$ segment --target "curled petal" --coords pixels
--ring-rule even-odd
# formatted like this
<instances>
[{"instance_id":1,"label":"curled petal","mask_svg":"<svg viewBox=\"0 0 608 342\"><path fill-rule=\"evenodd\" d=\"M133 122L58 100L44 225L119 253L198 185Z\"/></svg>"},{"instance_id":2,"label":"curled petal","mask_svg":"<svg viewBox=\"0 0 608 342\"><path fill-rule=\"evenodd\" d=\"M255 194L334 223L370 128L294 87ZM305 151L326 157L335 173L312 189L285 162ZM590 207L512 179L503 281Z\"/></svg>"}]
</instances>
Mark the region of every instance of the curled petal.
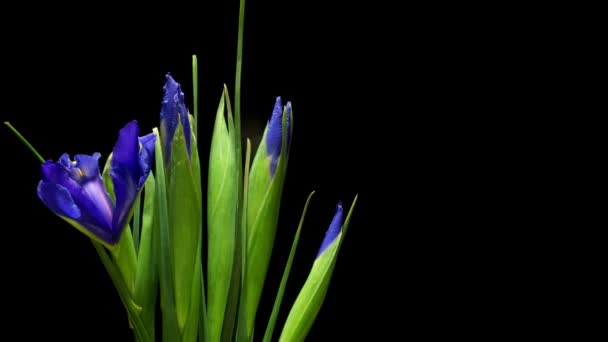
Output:
<instances>
[{"instance_id":1,"label":"curled petal","mask_svg":"<svg viewBox=\"0 0 608 342\"><path fill-rule=\"evenodd\" d=\"M56 214L62 216L75 220L79 219L81 215L80 209L78 208L68 190L64 187L57 184L44 181L40 181L37 190L37 194L44 204Z\"/></svg>"}]
</instances>

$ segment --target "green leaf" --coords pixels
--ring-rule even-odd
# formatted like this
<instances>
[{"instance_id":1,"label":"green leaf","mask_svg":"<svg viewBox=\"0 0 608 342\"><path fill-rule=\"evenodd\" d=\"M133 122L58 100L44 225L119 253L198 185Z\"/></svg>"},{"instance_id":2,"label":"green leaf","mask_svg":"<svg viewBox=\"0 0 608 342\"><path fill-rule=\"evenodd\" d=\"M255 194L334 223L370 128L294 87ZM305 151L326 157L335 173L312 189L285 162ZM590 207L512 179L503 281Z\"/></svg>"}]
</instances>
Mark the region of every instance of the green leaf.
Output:
<instances>
[{"instance_id":1,"label":"green leaf","mask_svg":"<svg viewBox=\"0 0 608 342\"><path fill-rule=\"evenodd\" d=\"M298 227L292 245L288 259L281 281L270 318L267 327L263 340L265 342L270 342L273 334L274 328L279 311L288 278L295 254L304 220L305 219L309 203L315 192L313 191L309 195L304 207Z\"/></svg>"},{"instance_id":2,"label":"green leaf","mask_svg":"<svg viewBox=\"0 0 608 342\"><path fill-rule=\"evenodd\" d=\"M158 251L156 247L158 236L158 211L155 211L157 199L155 190L156 184L156 180L151 172L145 184L144 202L142 220L140 248L138 252L138 259L137 272L135 283L134 299L137 304L142 307L141 317L153 341L155 333L155 313L158 283L158 264L157 266Z\"/></svg>"},{"instance_id":3,"label":"green leaf","mask_svg":"<svg viewBox=\"0 0 608 342\"><path fill-rule=\"evenodd\" d=\"M191 303L186 323L185 324L183 336L183 341L195 341L198 334L204 335L204 331L199 331L201 316L203 316L205 320L206 317L202 311L202 301L201 297L203 293L202 288L202 273L201 248L202 242L200 239L197 251L194 273L192 274Z\"/></svg>"},{"instance_id":4,"label":"green leaf","mask_svg":"<svg viewBox=\"0 0 608 342\"><path fill-rule=\"evenodd\" d=\"M20 140L37 158L41 163L46 162L43 158L36 150L18 131L18 130L13 127L10 123L5 121L4 123Z\"/></svg>"},{"instance_id":5,"label":"green leaf","mask_svg":"<svg viewBox=\"0 0 608 342\"><path fill-rule=\"evenodd\" d=\"M208 341L207 332L202 329L206 329L207 323L206 307L204 291L204 281L202 269L202 230L203 220L201 211L197 224L201 232L198 236L194 269L192 277L191 303L187 320L185 324L183 336L183 341L196 341L197 335ZM196 197L202 201L202 194L200 172L200 161L198 151L198 147L193 116L189 114L189 118L191 125L191 156L192 170L194 181L194 189L196 193Z\"/></svg>"},{"instance_id":6,"label":"green leaf","mask_svg":"<svg viewBox=\"0 0 608 342\"><path fill-rule=\"evenodd\" d=\"M167 201L167 195L164 166L162 161L164 160L160 141L162 140L157 137L155 145L156 185L155 189L157 200L159 224L158 223L159 234L155 236L159 236L159 268L161 299L161 307L163 314L163 340L168 341L179 341L179 332L177 322L177 316L175 306L175 300L171 250L170 247L171 244L169 230L169 217ZM155 134L159 135L158 128L153 129Z\"/></svg>"},{"instance_id":7,"label":"green leaf","mask_svg":"<svg viewBox=\"0 0 608 342\"><path fill-rule=\"evenodd\" d=\"M199 236L199 245L197 248L197 253L192 293L193 299L192 303L198 303L191 306L191 313L186 324L186 330L184 336L185 341L195 340L193 335L198 330L199 341L209 341L209 337L207 311L204 276L202 270L202 232ZM192 171L194 180L196 195L201 201L201 209L202 207L202 186L200 160L198 149L197 134L196 135L198 121L196 120L198 109L198 70L196 56L193 56L193 75L194 105L195 117L189 115L191 130L191 155ZM202 212L198 224L202 231L203 221ZM195 312L200 312L198 322L194 322Z\"/></svg>"},{"instance_id":8,"label":"green leaf","mask_svg":"<svg viewBox=\"0 0 608 342\"><path fill-rule=\"evenodd\" d=\"M208 227L208 312L210 341L219 341L222 333L231 280L234 258L237 192L235 158L233 141L227 129L225 118L225 97L222 93L216 116L209 159L208 190L208 215L207 219Z\"/></svg>"},{"instance_id":9,"label":"green leaf","mask_svg":"<svg viewBox=\"0 0 608 342\"><path fill-rule=\"evenodd\" d=\"M247 210L247 201L243 200L241 208L242 210L239 214L241 220L237 227L235 240L237 243L235 250L235 262L233 270L233 279L231 287L231 305L229 305L229 312L233 318L224 328L225 336L225 340L228 341L233 331L235 321L237 322L236 339L237 342L244 341L249 341L246 312L243 308L247 301L246 296L246 289L247 285L246 278L246 268L245 268L247 257L245 252L247 248L246 214ZM246 158L243 183L243 195L239 200L246 199L248 194L248 188L249 168L251 156L251 141L247 138L246 153Z\"/></svg>"},{"instance_id":10,"label":"green leaf","mask_svg":"<svg viewBox=\"0 0 608 342\"><path fill-rule=\"evenodd\" d=\"M253 327L251 330L247 325L246 307L247 299L246 297L247 293L247 280L246 276L247 254L247 203L249 183L251 152L251 142L248 137L246 148L246 158L242 200L242 210L239 214L241 218L240 230L241 230L240 242L241 266L241 290L240 288L241 297L239 303L237 335L238 341L247 341L253 339L253 332L249 340L247 335L250 330L253 331Z\"/></svg>"},{"instance_id":11,"label":"green leaf","mask_svg":"<svg viewBox=\"0 0 608 342\"><path fill-rule=\"evenodd\" d=\"M192 300L192 283L195 276L195 267L198 243L202 233L201 222L202 210L200 205L201 199L197 195L191 164L186 145L181 121L177 126L172 144L172 152L169 167L169 180L167 190L170 244L174 280L175 302L179 329L182 334L188 317ZM198 312L195 312L195 319L198 323Z\"/></svg>"},{"instance_id":12,"label":"green leaf","mask_svg":"<svg viewBox=\"0 0 608 342\"><path fill-rule=\"evenodd\" d=\"M351 206L347 217L342 227L341 232L336 239L314 262L310 273L295 302L292 307L284 326L279 341L292 342L304 341L321 307L326 295L341 244L349 224L351 216L357 200L357 195Z\"/></svg>"}]
</instances>

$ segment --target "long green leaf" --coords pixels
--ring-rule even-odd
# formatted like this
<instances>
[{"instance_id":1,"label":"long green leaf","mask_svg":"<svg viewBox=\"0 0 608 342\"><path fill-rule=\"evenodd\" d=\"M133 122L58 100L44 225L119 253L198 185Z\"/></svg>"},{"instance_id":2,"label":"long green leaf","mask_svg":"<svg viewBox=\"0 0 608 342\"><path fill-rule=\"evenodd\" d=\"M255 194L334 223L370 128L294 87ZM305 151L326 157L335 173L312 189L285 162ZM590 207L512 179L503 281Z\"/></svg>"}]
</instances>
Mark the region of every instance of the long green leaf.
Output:
<instances>
[{"instance_id":1,"label":"long green leaf","mask_svg":"<svg viewBox=\"0 0 608 342\"><path fill-rule=\"evenodd\" d=\"M165 173L162 160L164 161L160 139L156 139L155 147L156 173L156 186L157 202L159 217L159 235L159 268L161 299L161 305L163 313L163 336L165 341L179 341L179 332L177 322L177 315L175 307L175 303L173 277L172 263L170 249L169 222ZM158 129L154 127L153 131L159 137Z\"/></svg>"},{"instance_id":2,"label":"long green leaf","mask_svg":"<svg viewBox=\"0 0 608 342\"><path fill-rule=\"evenodd\" d=\"M10 123L11 122L4 122L4 124L8 126L11 131L18 137L23 144L27 146L30 151L36 156L39 161L43 163L45 161L43 158L36 150L18 131L18 130L13 127Z\"/></svg>"},{"instance_id":3,"label":"long green leaf","mask_svg":"<svg viewBox=\"0 0 608 342\"><path fill-rule=\"evenodd\" d=\"M247 317L244 307L247 303L246 294L247 283L246 278L247 252L247 237L246 222L248 187L251 153L251 143L250 139L247 139L246 152L246 159L244 172L242 204L241 220L239 233L237 236L237 243L239 244L238 253L235 253L235 257L240 258L239 262L238 269L234 268L236 273L237 271L240 278L240 284L238 304L238 310L236 307L238 317L234 318L237 320L236 341L239 342L245 342L249 340L248 334L249 330L247 326Z\"/></svg>"},{"instance_id":4,"label":"long green leaf","mask_svg":"<svg viewBox=\"0 0 608 342\"><path fill-rule=\"evenodd\" d=\"M226 103L225 98L225 93L223 92L217 109L209 159L208 190L208 221L208 287L209 333L211 341L220 341L225 320L230 318L226 308L229 299L233 270L235 242L236 209L237 203L235 158L233 137L228 130L225 118Z\"/></svg>"},{"instance_id":5,"label":"long green leaf","mask_svg":"<svg viewBox=\"0 0 608 342\"><path fill-rule=\"evenodd\" d=\"M194 178L192 171L190 158L186 146L182 124L178 123L173 140L171 158L169 165L169 181L167 185L167 198L170 229L169 233L174 282L175 303L179 329L182 334L192 303L192 283L194 275L198 242L202 233L199 225L202 212L200 205L201 199L197 197ZM198 312L196 314L196 322L198 322Z\"/></svg>"},{"instance_id":6,"label":"long green leaf","mask_svg":"<svg viewBox=\"0 0 608 342\"><path fill-rule=\"evenodd\" d=\"M286 285L288 279L298 243L300 234L310 201L315 192L313 190L308 197L303 210L301 217L292 245L279 288L265 334L263 340L265 342L270 342L273 334L274 328L278 315L284 292Z\"/></svg>"},{"instance_id":7,"label":"long green leaf","mask_svg":"<svg viewBox=\"0 0 608 342\"><path fill-rule=\"evenodd\" d=\"M138 254L138 260L137 273L135 281L134 301L142 307L141 317L152 339L154 340L155 334L155 314L158 284L158 249L154 247L157 245L158 219L158 211L155 211L157 199L155 190L156 184L156 180L151 172L145 184L145 194L142 219L140 248Z\"/></svg>"},{"instance_id":8,"label":"long green leaf","mask_svg":"<svg viewBox=\"0 0 608 342\"><path fill-rule=\"evenodd\" d=\"M194 270L192 277L191 302L187 320L185 324L183 336L183 341L194 341L198 339L208 341L207 332L203 330L207 327L207 321L203 273L202 268L202 236L203 218L201 209L196 225L199 232L196 251ZM194 190L202 208L202 194L200 173L200 163L197 140L195 132L194 117L189 114L189 119L191 123L191 156L192 172L194 180Z\"/></svg>"}]
</instances>

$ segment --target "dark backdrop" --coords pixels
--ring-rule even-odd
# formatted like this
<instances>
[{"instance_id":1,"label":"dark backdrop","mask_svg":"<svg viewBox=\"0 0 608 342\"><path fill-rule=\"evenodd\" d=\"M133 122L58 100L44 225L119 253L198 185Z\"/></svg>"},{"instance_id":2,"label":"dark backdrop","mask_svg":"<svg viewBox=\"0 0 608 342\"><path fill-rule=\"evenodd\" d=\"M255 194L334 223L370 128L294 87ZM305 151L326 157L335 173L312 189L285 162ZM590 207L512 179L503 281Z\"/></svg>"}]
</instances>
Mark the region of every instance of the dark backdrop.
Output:
<instances>
[{"instance_id":1,"label":"dark backdrop","mask_svg":"<svg viewBox=\"0 0 608 342\"><path fill-rule=\"evenodd\" d=\"M493 166L470 167L488 154L472 155L471 148L479 149L485 142L474 138L474 113L480 110L500 110L501 103L487 107L484 59L494 53L483 49L471 54L469 22L452 17L450 8L395 7L379 3L358 5L308 1L248 1L246 15L242 94L243 136L258 142L277 95L294 103L294 136L275 249L258 317L257 334L263 334L293 236L308 192L316 190L304 227L276 330L277 337L290 307L308 273L339 199L348 207L357 192L360 198L324 304L308 338L312 341L400 338L477 332L481 322L494 323L486 308L496 302L481 296L495 280L471 281L488 270L481 255L475 251L476 227L487 223L490 187L475 185ZM17 127L45 158L57 159L62 153L101 153L105 158L113 146L119 129L128 121L137 118L144 133L157 126L165 74L169 71L183 86L188 106L192 108L191 55L198 54L200 71L199 140L202 161L205 166L212 126L223 83L234 93L238 2L212 1L184 7L169 3L160 8L60 7L56 6L2 9L2 93L1 118ZM88 341L90 334L101 340L130 340L131 336L120 300L88 240L45 208L34 193L39 179L39 164L7 129L1 128L3 196L2 218L3 314L3 332L25 337ZM491 123L483 131L492 136ZM483 248L492 249L492 238Z\"/></svg>"}]
</instances>

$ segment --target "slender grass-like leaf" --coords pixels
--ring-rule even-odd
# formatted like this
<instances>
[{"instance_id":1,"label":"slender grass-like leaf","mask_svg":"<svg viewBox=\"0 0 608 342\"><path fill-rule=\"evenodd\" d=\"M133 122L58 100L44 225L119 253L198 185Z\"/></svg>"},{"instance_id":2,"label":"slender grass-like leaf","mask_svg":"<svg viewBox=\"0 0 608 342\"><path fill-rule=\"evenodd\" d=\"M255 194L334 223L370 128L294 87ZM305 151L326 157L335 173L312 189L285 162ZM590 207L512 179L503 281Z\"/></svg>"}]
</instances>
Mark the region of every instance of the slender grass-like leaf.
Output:
<instances>
[{"instance_id":1,"label":"slender grass-like leaf","mask_svg":"<svg viewBox=\"0 0 608 342\"><path fill-rule=\"evenodd\" d=\"M243 197L241 217L240 232L238 241L239 245L240 262L239 269L240 282L239 297L237 312L238 317L237 318L236 342L244 341L248 341L248 334L249 330L247 326L247 317L244 308L247 302L246 297L247 291L246 293L247 284L246 277L247 253L246 254L247 246L246 216L247 210L247 204L248 188L251 153L251 141L247 137L246 154L243 187Z\"/></svg>"},{"instance_id":2,"label":"slender grass-like leaf","mask_svg":"<svg viewBox=\"0 0 608 342\"><path fill-rule=\"evenodd\" d=\"M141 232L141 240L138 255L137 275L135 281L134 301L142 308L141 317L153 341L155 337L155 314L158 284L158 262L157 260L159 251L156 247L157 243L158 223L158 212L155 211L157 199L155 189L156 185L156 181L151 171L146 181L145 186Z\"/></svg>"},{"instance_id":3,"label":"slender grass-like leaf","mask_svg":"<svg viewBox=\"0 0 608 342\"><path fill-rule=\"evenodd\" d=\"M155 144L156 176L156 187L155 187L159 217L159 222L158 226L159 230L159 261L159 270L161 297L161 306L163 313L163 338L167 341L179 341L179 334L175 304L172 263L170 250L169 221L165 175L164 169L162 161L164 160L161 145L160 143L161 139L157 139ZM159 135L158 128L153 129L155 134Z\"/></svg>"},{"instance_id":4,"label":"slender grass-like leaf","mask_svg":"<svg viewBox=\"0 0 608 342\"><path fill-rule=\"evenodd\" d=\"M4 124L8 126L8 127L20 140L37 158L42 164L45 160L43 158L36 150L18 131L18 130L13 127L10 123L10 122L5 121Z\"/></svg>"},{"instance_id":5,"label":"slender grass-like leaf","mask_svg":"<svg viewBox=\"0 0 608 342\"><path fill-rule=\"evenodd\" d=\"M305 219L309 203L315 192L313 191L309 195L304 207L301 217L292 245L282 278L280 284L275 301L263 340L263 342L270 342L273 334L274 328L278 315L284 292L295 254L304 220Z\"/></svg>"}]
</instances>

